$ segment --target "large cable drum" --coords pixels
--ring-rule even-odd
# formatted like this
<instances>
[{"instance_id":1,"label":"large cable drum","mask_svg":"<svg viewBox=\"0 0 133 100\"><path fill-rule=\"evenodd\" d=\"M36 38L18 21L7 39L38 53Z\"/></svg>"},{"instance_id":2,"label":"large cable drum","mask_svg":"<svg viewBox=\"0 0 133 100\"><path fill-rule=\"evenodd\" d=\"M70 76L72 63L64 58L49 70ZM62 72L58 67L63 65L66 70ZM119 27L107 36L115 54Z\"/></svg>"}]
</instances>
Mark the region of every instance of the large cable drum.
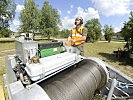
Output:
<instances>
[{"instance_id":1,"label":"large cable drum","mask_svg":"<svg viewBox=\"0 0 133 100\"><path fill-rule=\"evenodd\" d=\"M47 82L40 83L40 85L45 91L48 95L51 100L91 100L93 98L95 91L100 89L106 85L108 76L107 74L107 70L106 70L105 66L104 66L100 64L96 61L91 59L85 59L78 64L74 66L69 69L68 69L61 73L47 80L45 81Z\"/></svg>"}]
</instances>

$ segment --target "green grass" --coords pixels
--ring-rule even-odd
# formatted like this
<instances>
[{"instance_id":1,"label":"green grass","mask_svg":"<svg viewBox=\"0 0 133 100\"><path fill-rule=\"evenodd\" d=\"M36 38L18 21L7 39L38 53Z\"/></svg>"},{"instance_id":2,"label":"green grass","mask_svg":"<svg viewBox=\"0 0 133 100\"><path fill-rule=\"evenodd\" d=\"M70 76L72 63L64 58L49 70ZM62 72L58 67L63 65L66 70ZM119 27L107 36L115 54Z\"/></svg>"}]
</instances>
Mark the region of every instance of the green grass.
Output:
<instances>
[{"instance_id":1,"label":"green grass","mask_svg":"<svg viewBox=\"0 0 133 100\"><path fill-rule=\"evenodd\" d=\"M2 76L5 72L5 56L8 55L13 54L15 51L15 43L13 42L0 42L0 84L2 84L2 80L1 82L2 79L3 81Z\"/></svg>"},{"instance_id":2,"label":"green grass","mask_svg":"<svg viewBox=\"0 0 133 100\"><path fill-rule=\"evenodd\" d=\"M92 56L97 57L105 61L117 69L121 71L126 74L132 78L133 78L133 66L132 68L133 64L133 59L131 59L124 57L119 57L121 58L116 57L116 56L113 52L113 51L118 50L119 46L122 50L125 44L123 43L117 43L113 42L109 43L105 42L97 42L95 43L86 43L84 49L85 47L85 56Z\"/></svg>"},{"instance_id":3,"label":"green grass","mask_svg":"<svg viewBox=\"0 0 133 100\"><path fill-rule=\"evenodd\" d=\"M123 48L123 45L125 44L119 43L115 43L101 42L97 42L93 43L87 43L84 45L85 49L84 47L85 51L85 55L88 56L94 56L102 58L101 57L103 58L103 55L101 55L107 53L112 54L113 51L118 49L119 47L122 48Z\"/></svg>"}]
</instances>

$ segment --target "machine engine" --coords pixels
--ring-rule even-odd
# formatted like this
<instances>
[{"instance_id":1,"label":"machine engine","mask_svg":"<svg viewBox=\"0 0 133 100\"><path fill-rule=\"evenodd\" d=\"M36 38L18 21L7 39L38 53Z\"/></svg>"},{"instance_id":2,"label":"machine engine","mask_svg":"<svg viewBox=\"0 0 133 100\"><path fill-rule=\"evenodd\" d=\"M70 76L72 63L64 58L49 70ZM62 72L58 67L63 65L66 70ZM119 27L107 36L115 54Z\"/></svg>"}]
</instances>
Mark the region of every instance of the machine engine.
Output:
<instances>
[{"instance_id":1,"label":"machine engine","mask_svg":"<svg viewBox=\"0 0 133 100\"><path fill-rule=\"evenodd\" d=\"M68 53L70 52L65 52L65 48L62 43L62 42L41 43L35 42L37 41L27 40L20 40L16 41L16 55L10 56L7 57L8 62L12 62L7 64L10 64L6 66L12 66L12 68L15 74L16 78L14 77L15 79L20 80L24 85L28 85L32 83L44 80L65 69L81 61L81 57L76 54ZM12 74L11 75L12 77Z\"/></svg>"}]
</instances>

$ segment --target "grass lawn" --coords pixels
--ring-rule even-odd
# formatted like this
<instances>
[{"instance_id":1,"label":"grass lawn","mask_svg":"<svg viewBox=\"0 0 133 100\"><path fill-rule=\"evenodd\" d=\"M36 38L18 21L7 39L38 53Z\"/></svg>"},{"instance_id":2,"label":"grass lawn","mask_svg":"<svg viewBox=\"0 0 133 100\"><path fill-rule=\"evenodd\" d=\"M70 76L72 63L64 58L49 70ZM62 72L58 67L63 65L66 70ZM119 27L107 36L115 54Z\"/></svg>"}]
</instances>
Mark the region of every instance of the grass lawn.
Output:
<instances>
[{"instance_id":1,"label":"grass lawn","mask_svg":"<svg viewBox=\"0 0 133 100\"><path fill-rule=\"evenodd\" d=\"M119 46L120 48L124 48L122 47L126 44L122 43L117 43L113 42L109 43L105 42L97 42L95 43L86 43L84 49L85 47L85 56L92 56L97 57L103 60L111 65L117 69L121 71L126 74L132 78L133 78L133 72L132 74L133 70L133 59L131 59L124 57L119 58L114 54L113 53L114 50L118 50Z\"/></svg>"},{"instance_id":2,"label":"grass lawn","mask_svg":"<svg viewBox=\"0 0 133 100\"><path fill-rule=\"evenodd\" d=\"M13 42L9 42L1 43L0 41L0 84L2 84L2 76L5 72L5 56L8 55L13 54L15 51L15 43Z\"/></svg>"}]
</instances>

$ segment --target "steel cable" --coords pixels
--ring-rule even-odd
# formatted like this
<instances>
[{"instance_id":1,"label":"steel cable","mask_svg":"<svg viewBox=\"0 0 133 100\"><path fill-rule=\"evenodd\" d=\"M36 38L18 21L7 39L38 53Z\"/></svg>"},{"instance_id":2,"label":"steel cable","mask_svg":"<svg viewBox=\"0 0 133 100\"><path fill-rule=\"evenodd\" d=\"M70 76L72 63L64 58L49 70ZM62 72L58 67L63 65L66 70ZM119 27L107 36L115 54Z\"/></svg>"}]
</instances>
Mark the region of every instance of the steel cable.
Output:
<instances>
[{"instance_id":1,"label":"steel cable","mask_svg":"<svg viewBox=\"0 0 133 100\"><path fill-rule=\"evenodd\" d=\"M92 99L94 94L96 90L102 88L105 84L106 82L106 73L104 73L104 69L97 64L98 63L91 60L87 59L86 59L79 63L78 66L75 68L76 67L68 69L49 79L44 82L40 83L40 84L45 91L47 93L51 100L90 100ZM103 82L104 80L105 82Z\"/></svg>"}]
</instances>

